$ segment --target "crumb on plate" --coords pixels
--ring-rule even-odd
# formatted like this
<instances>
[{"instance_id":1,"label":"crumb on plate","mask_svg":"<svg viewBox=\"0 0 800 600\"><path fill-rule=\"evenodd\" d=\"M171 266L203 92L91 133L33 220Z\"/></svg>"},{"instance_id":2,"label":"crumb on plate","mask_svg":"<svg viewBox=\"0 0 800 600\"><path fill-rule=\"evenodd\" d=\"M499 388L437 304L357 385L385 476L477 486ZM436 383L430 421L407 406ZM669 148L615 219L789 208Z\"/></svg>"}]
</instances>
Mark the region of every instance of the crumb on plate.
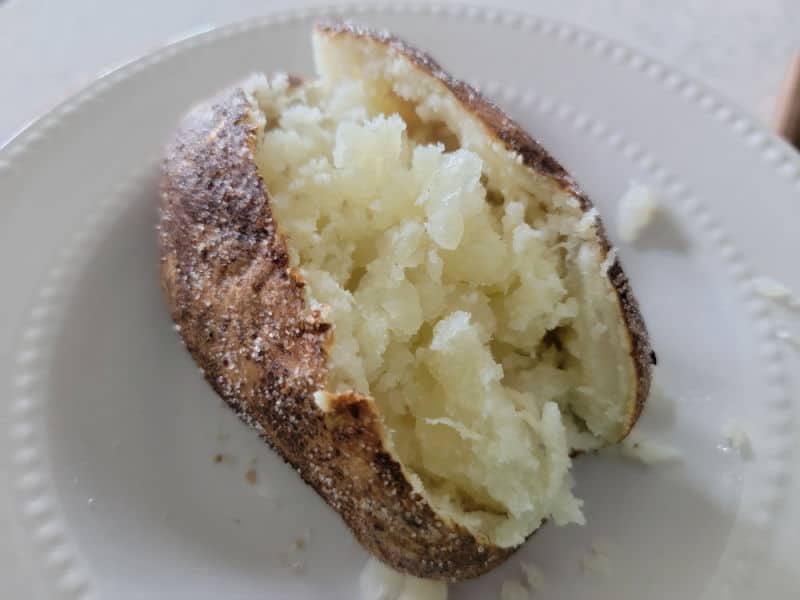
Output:
<instances>
[{"instance_id":1,"label":"crumb on plate","mask_svg":"<svg viewBox=\"0 0 800 600\"><path fill-rule=\"evenodd\" d=\"M528 589L519 582L512 579L508 579L503 582L500 593L500 600L529 600L530 596Z\"/></svg>"},{"instance_id":2,"label":"crumb on plate","mask_svg":"<svg viewBox=\"0 0 800 600\"><path fill-rule=\"evenodd\" d=\"M791 291L785 284L771 277L760 276L752 279L751 284L756 293L768 299L779 301L789 301L794 305L798 304Z\"/></svg>"},{"instance_id":3,"label":"crumb on plate","mask_svg":"<svg viewBox=\"0 0 800 600\"><path fill-rule=\"evenodd\" d=\"M607 575L610 569L609 546L605 541L598 539L593 539L588 550L581 559L580 563L583 571L603 575Z\"/></svg>"},{"instance_id":4,"label":"crumb on plate","mask_svg":"<svg viewBox=\"0 0 800 600\"><path fill-rule=\"evenodd\" d=\"M444 582L423 579L400 573L385 565L377 559L370 557L362 570L359 578L360 600L447 600L448 591L447 586Z\"/></svg>"},{"instance_id":5,"label":"crumb on plate","mask_svg":"<svg viewBox=\"0 0 800 600\"><path fill-rule=\"evenodd\" d=\"M252 485L257 485L257 471L253 468L249 468L245 473L245 478L248 483Z\"/></svg>"},{"instance_id":6,"label":"crumb on plate","mask_svg":"<svg viewBox=\"0 0 800 600\"><path fill-rule=\"evenodd\" d=\"M620 451L621 455L627 458L635 460L647 465L677 461L682 458L681 452L673 446L654 441L645 437L637 433L633 433L620 444Z\"/></svg>"},{"instance_id":7,"label":"crumb on plate","mask_svg":"<svg viewBox=\"0 0 800 600\"><path fill-rule=\"evenodd\" d=\"M739 453L742 458L749 459L753 457L753 451L751 439L747 432L735 425L731 424L727 424L722 431L723 436L728 446Z\"/></svg>"},{"instance_id":8,"label":"crumb on plate","mask_svg":"<svg viewBox=\"0 0 800 600\"><path fill-rule=\"evenodd\" d=\"M220 452L213 455L213 462L216 464L220 464L225 463L230 464L235 462L235 457L229 454Z\"/></svg>"},{"instance_id":9,"label":"crumb on plate","mask_svg":"<svg viewBox=\"0 0 800 600\"><path fill-rule=\"evenodd\" d=\"M540 566L535 563L528 561L530 562L522 562L521 567L525 575L528 587L533 592L541 591L544 586L545 580L544 572Z\"/></svg>"},{"instance_id":10,"label":"crumb on plate","mask_svg":"<svg viewBox=\"0 0 800 600\"><path fill-rule=\"evenodd\" d=\"M794 336L791 332L785 329L778 329L775 333L776 338L793 346L796 348L800 348L800 340Z\"/></svg>"},{"instance_id":11,"label":"crumb on plate","mask_svg":"<svg viewBox=\"0 0 800 600\"><path fill-rule=\"evenodd\" d=\"M628 244L638 240L642 232L652 221L660 205L656 195L651 188L631 181L628 189L619 202L617 212L617 228L620 239Z\"/></svg>"}]
</instances>

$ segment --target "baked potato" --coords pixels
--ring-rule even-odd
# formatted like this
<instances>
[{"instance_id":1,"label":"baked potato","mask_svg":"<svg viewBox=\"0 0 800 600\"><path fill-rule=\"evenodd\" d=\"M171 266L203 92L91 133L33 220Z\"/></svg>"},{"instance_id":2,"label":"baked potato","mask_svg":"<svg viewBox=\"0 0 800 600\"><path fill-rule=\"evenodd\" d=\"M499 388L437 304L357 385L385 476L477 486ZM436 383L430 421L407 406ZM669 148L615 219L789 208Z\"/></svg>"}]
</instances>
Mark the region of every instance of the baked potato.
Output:
<instances>
[{"instance_id":1,"label":"baked potato","mask_svg":"<svg viewBox=\"0 0 800 600\"><path fill-rule=\"evenodd\" d=\"M635 423L649 390L652 355L646 329L626 277L606 239L597 211L569 174L531 136L473 88L447 75L432 58L394 37L346 23L318 23L312 37L318 78L306 81L291 75L255 76L191 110L178 127L163 163L160 218L160 276L167 304L187 348L217 393L250 425L338 512L365 548L394 568L415 576L454 581L477 576L502 562L545 521L582 523L581 502L571 492L570 455L620 442Z\"/></svg>"}]
</instances>

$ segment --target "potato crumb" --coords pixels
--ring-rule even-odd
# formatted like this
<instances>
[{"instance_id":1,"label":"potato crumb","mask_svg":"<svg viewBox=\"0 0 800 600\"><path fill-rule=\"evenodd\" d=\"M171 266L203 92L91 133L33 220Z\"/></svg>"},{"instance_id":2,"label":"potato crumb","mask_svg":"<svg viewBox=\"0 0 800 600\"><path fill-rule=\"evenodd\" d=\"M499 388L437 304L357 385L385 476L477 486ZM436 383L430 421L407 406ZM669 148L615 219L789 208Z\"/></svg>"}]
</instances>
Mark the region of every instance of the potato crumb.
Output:
<instances>
[{"instance_id":1,"label":"potato crumb","mask_svg":"<svg viewBox=\"0 0 800 600\"><path fill-rule=\"evenodd\" d=\"M599 540L592 540L589 550L584 555L581 559L580 563L583 571L603 575L607 575L610 570L610 560L608 555L609 551L606 543Z\"/></svg>"},{"instance_id":2,"label":"potato crumb","mask_svg":"<svg viewBox=\"0 0 800 600\"><path fill-rule=\"evenodd\" d=\"M257 471L253 468L249 468L245 473L245 478L248 483L252 485L257 485Z\"/></svg>"},{"instance_id":3,"label":"potato crumb","mask_svg":"<svg viewBox=\"0 0 800 600\"><path fill-rule=\"evenodd\" d=\"M647 465L679 461L682 457L681 452L675 447L657 442L646 438L640 434L635 433L628 436L619 446L621 455L627 458L635 460Z\"/></svg>"},{"instance_id":4,"label":"potato crumb","mask_svg":"<svg viewBox=\"0 0 800 600\"><path fill-rule=\"evenodd\" d=\"M528 589L519 582L518 581L509 579L502 583L500 594L500 600L530 600L530 595Z\"/></svg>"},{"instance_id":5,"label":"potato crumb","mask_svg":"<svg viewBox=\"0 0 800 600\"><path fill-rule=\"evenodd\" d=\"M751 440L749 436L744 430L737 426L732 424L728 424L723 427L722 434L729 448L737 451L743 459L747 460L752 459L754 455Z\"/></svg>"},{"instance_id":6,"label":"potato crumb","mask_svg":"<svg viewBox=\"0 0 800 600\"><path fill-rule=\"evenodd\" d=\"M228 463L229 464L235 462L235 457L229 454L225 453L216 453L213 457L213 462L216 464Z\"/></svg>"},{"instance_id":7,"label":"potato crumb","mask_svg":"<svg viewBox=\"0 0 800 600\"><path fill-rule=\"evenodd\" d=\"M271 508L278 509L283 506L283 500L273 488L263 483L259 483L253 487L257 495L264 500Z\"/></svg>"},{"instance_id":8,"label":"potato crumb","mask_svg":"<svg viewBox=\"0 0 800 600\"><path fill-rule=\"evenodd\" d=\"M544 572L540 566L532 562L522 562L521 567L525 575L527 584L529 588L532 592L538 592L543 589L545 582Z\"/></svg>"},{"instance_id":9,"label":"potato crumb","mask_svg":"<svg viewBox=\"0 0 800 600\"><path fill-rule=\"evenodd\" d=\"M789 331L784 329L780 329L775 332L776 338L796 348L800 348L800 340L796 337Z\"/></svg>"},{"instance_id":10,"label":"potato crumb","mask_svg":"<svg viewBox=\"0 0 800 600\"><path fill-rule=\"evenodd\" d=\"M370 557L361 572L359 579L360 600L447 600L448 592L447 585L442 582L423 579L400 573L390 568L375 558Z\"/></svg>"},{"instance_id":11,"label":"potato crumb","mask_svg":"<svg viewBox=\"0 0 800 600\"><path fill-rule=\"evenodd\" d=\"M794 297L788 287L774 278L761 276L753 278L751 283L755 292L766 298L774 300L789 300Z\"/></svg>"},{"instance_id":12,"label":"potato crumb","mask_svg":"<svg viewBox=\"0 0 800 600\"><path fill-rule=\"evenodd\" d=\"M304 553L310 539L310 530L308 528L288 546L286 550L279 552L278 557L282 565L287 568L296 575L303 575L306 571L306 563Z\"/></svg>"},{"instance_id":13,"label":"potato crumb","mask_svg":"<svg viewBox=\"0 0 800 600\"><path fill-rule=\"evenodd\" d=\"M290 551L282 551L278 555L281 565L297 575L304 575L306 571L306 564L304 558L298 557Z\"/></svg>"},{"instance_id":14,"label":"potato crumb","mask_svg":"<svg viewBox=\"0 0 800 600\"><path fill-rule=\"evenodd\" d=\"M658 209L660 204L652 189L637 183L631 182L628 189L619 202L617 213L617 228L620 239L624 242L631 243L637 240L644 229L650 224Z\"/></svg>"},{"instance_id":15,"label":"potato crumb","mask_svg":"<svg viewBox=\"0 0 800 600\"><path fill-rule=\"evenodd\" d=\"M293 547L296 550L304 550L307 546L310 541L311 535L311 529L306 529L302 534L295 539Z\"/></svg>"},{"instance_id":16,"label":"potato crumb","mask_svg":"<svg viewBox=\"0 0 800 600\"><path fill-rule=\"evenodd\" d=\"M514 579L505 580L502 584L500 592L500 600L528 600L532 594L539 592L543 589L544 581L544 576L543 572L539 566L532 562L521 562L520 566L525 577L525 582L521 583Z\"/></svg>"}]
</instances>

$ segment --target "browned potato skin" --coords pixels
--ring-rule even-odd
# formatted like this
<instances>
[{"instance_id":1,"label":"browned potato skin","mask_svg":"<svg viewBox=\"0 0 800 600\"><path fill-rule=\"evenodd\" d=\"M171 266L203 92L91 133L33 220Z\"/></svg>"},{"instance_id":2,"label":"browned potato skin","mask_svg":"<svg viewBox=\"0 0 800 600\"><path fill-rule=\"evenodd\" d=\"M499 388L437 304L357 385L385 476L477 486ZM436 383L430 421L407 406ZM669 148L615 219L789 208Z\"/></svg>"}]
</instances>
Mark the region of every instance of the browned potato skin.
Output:
<instances>
[{"instance_id":1,"label":"browned potato skin","mask_svg":"<svg viewBox=\"0 0 800 600\"><path fill-rule=\"evenodd\" d=\"M244 421L254 428L346 522L363 546L392 567L415 576L454 581L477 576L495 567L514 552L477 539L462 526L439 517L425 499L416 493L385 446L381 426L372 401L355 393L337 395L331 411L323 412L313 401L313 392L326 388L326 348L332 341L331 325L306 310L301 275L289 266L285 240L273 218L269 195L255 165L256 130L248 116L250 106L243 91L237 87L192 110L180 124L164 160L161 188L160 274L167 305L188 349L210 384ZM581 198L587 210L591 205L560 165L498 109L462 83L446 80L453 93L482 119L490 131L510 148L520 152L528 166L549 175ZM630 333L632 353L639 372L639 391L628 421L634 424L646 396L650 377L650 351L644 326L619 263L615 263L610 271ZM373 43L389 43L385 37L337 24L317 26L331 35L357 35ZM406 53L424 73L438 72L436 63L391 37L391 43Z\"/></svg>"}]
</instances>

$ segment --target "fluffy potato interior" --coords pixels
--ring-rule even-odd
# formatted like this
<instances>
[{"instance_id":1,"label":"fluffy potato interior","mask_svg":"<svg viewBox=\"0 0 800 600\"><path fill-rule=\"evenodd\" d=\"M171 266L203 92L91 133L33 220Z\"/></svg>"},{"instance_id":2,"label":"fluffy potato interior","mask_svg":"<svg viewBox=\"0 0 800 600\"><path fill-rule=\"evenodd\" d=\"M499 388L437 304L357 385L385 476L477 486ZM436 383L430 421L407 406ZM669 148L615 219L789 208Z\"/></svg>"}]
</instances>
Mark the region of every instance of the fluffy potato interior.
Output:
<instances>
[{"instance_id":1,"label":"fluffy potato interior","mask_svg":"<svg viewBox=\"0 0 800 600\"><path fill-rule=\"evenodd\" d=\"M271 196L276 223L286 237L291 261L307 280L308 307L320 309L334 328L334 341L329 350L329 393L353 390L374 398L383 421L387 443L414 485L438 511L490 542L506 548L520 543L547 517L559 523L582 522L580 503L571 493L570 449L596 447L615 440L622 426L629 373L618 367L624 348L616 299L600 267L602 256L595 237L596 214L583 212L577 199L521 164L520 158L492 139L436 79L421 76L407 59L388 48L317 36L315 50L320 79L295 87L283 76L251 81L251 94L259 109L258 167Z\"/></svg>"}]
</instances>

